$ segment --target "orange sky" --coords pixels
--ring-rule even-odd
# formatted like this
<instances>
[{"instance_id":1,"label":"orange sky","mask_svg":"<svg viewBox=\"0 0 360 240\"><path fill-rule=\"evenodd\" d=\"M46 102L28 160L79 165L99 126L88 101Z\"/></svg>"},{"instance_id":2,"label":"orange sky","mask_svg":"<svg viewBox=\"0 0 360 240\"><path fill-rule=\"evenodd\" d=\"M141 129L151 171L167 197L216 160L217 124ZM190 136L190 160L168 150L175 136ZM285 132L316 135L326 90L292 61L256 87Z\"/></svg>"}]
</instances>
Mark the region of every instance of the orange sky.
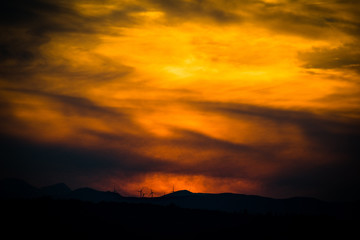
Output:
<instances>
[{"instance_id":1,"label":"orange sky","mask_svg":"<svg viewBox=\"0 0 360 240\"><path fill-rule=\"evenodd\" d=\"M171 191L173 187L198 192L233 192L280 197L299 195L338 198L340 194L350 198L360 196L350 187L357 184L360 107L360 37L359 3L352 1L261 0L257 1L193 0L133 0L75 1L18 0L5 2L1 20L2 36L0 42L0 114L3 120L0 131L4 148L17 150L23 154L6 151L7 156L2 163L4 176L27 178L39 185L61 181L75 187L86 185L105 190L111 189L114 183L124 195L136 195L139 188L152 189L159 194Z\"/></svg>"}]
</instances>

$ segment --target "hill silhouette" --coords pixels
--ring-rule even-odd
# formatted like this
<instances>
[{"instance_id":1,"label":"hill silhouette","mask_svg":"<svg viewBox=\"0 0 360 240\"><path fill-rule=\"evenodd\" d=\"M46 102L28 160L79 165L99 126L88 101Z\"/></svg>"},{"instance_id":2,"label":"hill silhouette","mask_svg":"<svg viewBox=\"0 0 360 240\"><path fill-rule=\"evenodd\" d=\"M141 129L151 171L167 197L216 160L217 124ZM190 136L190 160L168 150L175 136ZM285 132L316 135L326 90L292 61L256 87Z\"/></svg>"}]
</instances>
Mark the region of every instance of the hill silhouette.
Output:
<instances>
[{"instance_id":1,"label":"hill silhouette","mask_svg":"<svg viewBox=\"0 0 360 240\"><path fill-rule=\"evenodd\" d=\"M0 181L0 198L7 199L15 199L19 198L26 199L31 199L44 197L48 197L56 199L70 199L86 201L94 202L109 201L118 201L121 199L121 195L111 192L105 192L96 190L89 188L80 188L75 190L71 190L66 184L60 183L48 186L41 188L37 188L20 179L4 179Z\"/></svg>"},{"instance_id":2,"label":"hill silhouette","mask_svg":"<svg viewBox=\"0 0 360 240\"><path fill-rule=\"evenodd\" d=\"M0 180L0 209L3 222L3 234L9 234L14 238L33 237L37 239L62 239L71 237L85 239L107 239L111 238L150 239L208 239L212 238L225 239L235 238L256 239L302 239L311 237L318 238L337 238L341 239L354 238L359 235L356 227L359 221L359 203L329 203L310 198L273 199L264 197L229 193L217 194L195 193L185 190L178 191L156 198L147 198L125 197L113 192L105 192L87 188L72 190L64 184L57 184L42 188L36 188L21 180L12 179Z\"/></svg>"},{"instance_id":3,"label":"hill silhouette","mask_svg":"<svg viewBox=\"0 0 360 240\"><path fill-rule=\"evenodd\" d=\"M0 198L31 198L40 197L41 193L40 189L38 189L32 186L23 180L17 179L4 179L0 181Z\"/></svg>"},{"instance_id":4,"label":"hill silhouette","mask_svg":"<svg viewBox=\"0 0 360 240\"><path fill-rule=\"evenodd\" d=\"M62 183L57 183L59 184L56 184L48 186L41 188L41 194L51 196L55 196L59 197L68 195L69 193L70 195L71 190L66 184Z\"/></svg>"},{"instance_id":5,"label":"hill silhouette","mask_svg":"<svg viewBox=\"0 0 360 240\"><path fill-rule=\"evenodd\" d=\"M3 221L2 228L2 234L17 239L27 238L44 239L65 239L69 238L88 239L234 239L302 239L315 238L322 239L326 238L347 239L360 237L357 230L358 221L340 219L324 215L284 215L264 214L256 215L245 213L235 213L181 208L173 205L166 206L140 203L101 202L97 203L77 200L56 200L49 198L39 198L35 199L11 199L0 200L1 217Z\"/></svg>"},{"instance_id":6,"label":"hill silhouette","mask_svg":"<svg viewBox=\"0 0 360 240\"><path fill-rule=\"evenodd\" d=\"M96 190L89 188L81 188L71 192L62 198L71 199L75 199L84 201L97 202L103 202L101 201L110 202L117 202L121 201L122 197L118 194L113 192L105 192Z\"/></svg>"},{"instance_id":7,"label":"hill silhouette","mask_svg":"<svg viewBox=\"0 0 360 240\"><path fill-rule=\"evenodd\" d=\"M195 194L187 190L179 190L163 196L164 197L180 197L189 196L193 196L191 195Z\"/></svg>"},{"instance_id":8,"label":"hill silhouette","mask_svg":"<svg viewBox=\"0 0 360 240\"><path fill-rule=\"evenodd\" d=\"M339 204L331 203L322 201L312 198L307 198L301 197L285 199L276 199L265 197L250 195L227 193L216 194L198 193L192 193L188 191L179 191L163 196L162 202L170 202L178 206L186 208L190 208L212 210L234 212L234 211L239 212L246 211L255 214L270 213L268 212L279 214L308 214L312 215L317 214L336 214L340 211Z\"/></svg>"},{"instance_id":9,"label":"hill silhouette","mask_svg":"<svg viewBox=\"0 0 360 240\"><path fill-rule=\"evenodd\" d=\"M182 190L170 193L161 197L148 198L124 197L117 193L106 191L100 191L89 188L82 188L71 190L66 184L61 183L41 188L34 187L22 180L16 179L4 179L0 181L0 199L33 199L45 197L62 200L78 200L96 203L103 202L133 203L150 204L165 206L171 205L183 208L218 211L231 212L246 212L252 214L279 214L284 215L288 214L307 215L324 215L340 217L352 217L355 213L359 211L359 202L327 202L312 198L299 197L284 199L277 199L253 195L249 195L229 193L212 194L208 193L193 193L187 190Z\"/></svg>"}]
</instances>

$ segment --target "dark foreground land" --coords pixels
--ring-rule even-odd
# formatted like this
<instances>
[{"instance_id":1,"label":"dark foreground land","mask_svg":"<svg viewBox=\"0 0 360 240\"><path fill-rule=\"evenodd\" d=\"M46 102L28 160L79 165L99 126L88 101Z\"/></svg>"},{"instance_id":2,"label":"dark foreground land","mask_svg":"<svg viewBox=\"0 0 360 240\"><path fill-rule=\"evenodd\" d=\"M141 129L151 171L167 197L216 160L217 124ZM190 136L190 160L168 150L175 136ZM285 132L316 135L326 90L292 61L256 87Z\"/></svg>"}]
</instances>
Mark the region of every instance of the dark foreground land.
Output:
<instances>
[{"instance_id":1,"label":"dark foreground land","mask_svg":"<svg viewBox=\"0 0 360 240\"><path fill-rule=\"evenodd\" d=\"M94 203L76 200L57 200L49 198L34 199L0 200L1 224L1 234L5 236L9 234L6 239L144 239L325 239L329 238L342 239L359 239L357 218L348 218L344 219L332 216L322 215L275 215L270 213L266 214L249 214L245 212L234 213L180 208L173 205L163 206L140 203L126 203L106 202Z\"/></svg>"}]
</instances>

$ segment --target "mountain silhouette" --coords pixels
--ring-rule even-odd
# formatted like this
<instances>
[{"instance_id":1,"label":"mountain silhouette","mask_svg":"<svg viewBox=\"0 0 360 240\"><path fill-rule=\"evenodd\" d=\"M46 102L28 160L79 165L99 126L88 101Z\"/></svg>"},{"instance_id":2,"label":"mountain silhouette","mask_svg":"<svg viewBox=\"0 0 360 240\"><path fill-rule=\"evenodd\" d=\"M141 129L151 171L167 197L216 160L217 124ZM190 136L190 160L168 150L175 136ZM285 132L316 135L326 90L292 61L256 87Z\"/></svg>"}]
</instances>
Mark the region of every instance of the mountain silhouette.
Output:
<instances>
[{"instance_id":1,"label":"mountain silhouette","mask_svg":"<svg viewBox=\"0 0 360 240\"><path fill-rule=\"evenodd\" d=\"M164 197L179 197L190 196L194 194L194 193L191 192L187 190L179 190L163 196Z\"/></svg>"},{"instance_id":2,"label":"mountain silhouette","mask_svg":"<svg viewBox=\"0 0 360 240\"><path fill-rule=\"evenodd\" d=\"M18 179L8 178L9 179L4 179L0 180L0 198L33 198L40 197L42 192L38 189L32 186L23 180Z\"/></svg>"},{"instance_id":3,"label":"mountain silhouette","mask_svg":"<svg viewBox=\"0 0 360 240\"><path fill-rule=\"evenodd\" d=\"M214 194L202 193L192 193L185 190L175 192L163 196L161 201L174 204L179 207L200 209L233 212L244 212L244 211L256 214L266 213L289 214L323 214L331 211L332 204L312 198L299 198L279 199L250 195L227 193Z\"/></svg>"},{"instance_id":4,"label":"mountain silhouette","mask_svg":"<svg viewBox=\"0 0 360 240\"><path fill-rule=\"evenodd\" d=\"M63 196L63 197L71 193L71 189L65 184L63 183L59 183L57 184L56 184L48 186L41 188L41 192L43 195L50 196L54 196L59 197Z\"/></svg>"},{"instance_id":5,"label":"mountain silhouette","mask_svg":"<svg viewBox=\"0 0 360 240\"><path fill-rule=\"evenodd\" d=\"M304 239L311 238L328 239L332 238L343 239L357 238L358 230L359 202L336 203L326 202L311 198L301 198L277 199L251 195L228 193L215 194L203 193L193 193L187 190L178 191L159 197L150 198L142 197L124 197L114 192L107 192L86 188L72 190L62 183L40 188L34 187L22 180L14 179L0 180L0 210L3 223L3 234L18 239L33 237L37 239L65 239L70 237L82 239L104 239L123 238L128 236L132 239L229 239L233 238L256 239Z\"/></svg>"},{"instance_id":6,"label":"mountain silhouette","mask_svg":"<svg viewBox=\"0 0 360 240\"><path fill-rule=\"evenodd\" d=\"M104 191L100 191L89 188L80 188L73 191L63 183L53 185L41 188L34 187L22 180L16 179L5 179L0 181L0 199L31 199L45 197L49 197L55 199L71 200L71 199L95 203L104 202L151 204L165 206L175 206L183 208L227 212L245 212L251 214L280 214L321 215L326 215L346 217L354 215L354 210L359 211L359 202L342 203L340 202L327 202L312 198L299 197L284 199L277 199L253 195L249 195L229 193L212 194L208 193L193 193L187 190L176 191L161 197L148 198L128 197L124 197L114 192Z\"/></svg>"},{"instance_id":7,"label":"mountain silhouette","mask_svg":"<svg viewBox=\"0 0 360 240\"><path fill-rule=\"evenodd\" d=\"M122 197L118 194L113 192L105 192L96 190L89 188L82 188L75 190L64 197L68 199L73 199L85 201L96 202L117 202L121 201Z\"/></svg>"},{"instance_id":8,"label":"mountain silhouette","mask_svg":"<svg viewBox=\"0 0 360 240\"><path fill-rule=\"evenodd\" d=\"M56 199L72 199L84 201L95 202L107 201L110 202L116 202L120 201L122 197L118 194L113 192L105 192L96 190L89 188L80 188L73 191L64 183L60 183L48 186L41 188L37 188L29 184L23 180L17 179L4 179L0 181L0 199L28 199L44 197L50 197Z\"/></svg>"}]
</instances>

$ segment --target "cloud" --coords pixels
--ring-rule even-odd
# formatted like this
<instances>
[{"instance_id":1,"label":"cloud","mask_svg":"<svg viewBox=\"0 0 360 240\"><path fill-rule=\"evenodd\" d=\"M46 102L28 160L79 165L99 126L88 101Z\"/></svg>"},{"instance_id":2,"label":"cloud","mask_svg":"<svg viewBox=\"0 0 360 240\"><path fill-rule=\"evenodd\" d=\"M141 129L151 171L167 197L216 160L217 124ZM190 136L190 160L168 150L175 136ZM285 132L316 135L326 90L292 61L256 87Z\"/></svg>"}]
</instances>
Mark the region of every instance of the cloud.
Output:
<instances>
[{"instance_id":1,"label":"cloud","mask_svg":"<svg viewBox=\"0 0 360 240\"><path fill-rule=\"evenodd\" d=\"M200 102L187 103L206 114L220 114L228 118L241 119L250 118L259 129L276 128L275 132L291 124L297 126L305 138L305 142L287 138L280 132L274 138L285 138L279 142L270 143L262 142L243 144L215 138L196 131L179 128L170 128L171 137L164 137L153 135L135 123L131 122L132 118L114 109L98 106L88 100L72 97L55 95L30 91L26 94L38 94L64 105L57 110L68 116L95 117L109 125L114 131L97 130L91 127L74 125L71 137L64 143L58 142L37 142L2 134L2 144L4 157L2 163L3 175L13 175L25 177L40 183L52 179L72 182L75 186L91 182L95 186L101 186L96 181L122 182L124 187L129 185L129 189L124 188L123 192L132 193L135 183L141 186L148 177L154 176L170 176L185 179L196 176L206 182L214 183L223 181L229 183L239 181L239 185L233 185L231 191L247 189L243 181L256 186L245 191L255 194L260 190L264 195L283 197L298 195L314 196L327 199L336 199L342 193L344 198L352 199L358 197L357 192L350 188L360 182L356 173L359 169L358 159L360 155L358 140L360 133L355 129L360 129L357 122L339 120L300 111L275 109L271 108L239 104ZM116 128L116 121L123 127ZM120 130L127 126L128 131ZM88 140L96 139L95 143Z\"/></svg>"},{"instance_id":2,"label":"cloud","mask_svg":"<svg viewBox=\"0 0 360 240\"><path fill-rule=\"evenodd\" d=\"M192 102L191 104L205 111L215 112L219 112L223 115L233 118L243 118L248 116L255 120L256 118L265 119L275 123L279 126L284 126L287 124L293 124L300 128L303 134L307 137L309 142L315 142L317 144L323 145L324 150L331 146L331 147L328 151L337 151L338 148L344 148L338 151L345 153L348 152L351 157L354 155L352 153L358 152L355 140L360 133L360 132L353 129L358 129L359 122L355 119L343 117L344 118L334 118L325 114L317 114L306 111L293 110L289 110L243 104L229 103L203 102Z\"/></svg>"},{"instance_id":3,"label":"cloud","mask_svg":"<svg viewBox=\"0 0 360 240\"><path fill-rule=\"evenodd\" d=\"M352 70L360 73L360 51L359 44L360 43L356 42L347 44L334 48L316 48L312 51L299 53L299 58L306 63L304 65L305 68L324 69L337 69Z\"/></svg>"},{"instance_id":4,"label":"cloud","mask_svg":"<svg viewBox=\"0 0 360 240\"><path fill-rule=\"evenodd\" d=\"M216 2L212 1L186 1L182 0L180 1L172 0L168 1L164 0L150 0L149 2L154 5L158 7L165 12L168 19L174 19L179 21L198 20L209 21L215 23L221 24L238 23L242 21L242 16L234 12L229 9L223 9L223 3L225 2L220 1L220 4Z\"/></svg>"},{"instance_id":5,"label":"cloud","mask_svg":"<svg viewBox=\"0 0 360 240\"><path fill-rule=\"evenodd\" d=\"M0 24L4 33L0 39L0 75L3 80L25 80L30 75L66 73L71 78L107 79L111 80L120 78L132 71L134 66L130 66L126 63L117 62L108 57L102 56L92 51L103 42L103 35L118 36L122 34L121 28L125 27L130 29L144 23L146 18L138 13L149 13L153 11L164 12L163 21L187 22L200 23L207 25L215 23L224 25L233 24L240 26L244 23L254 24L254 27L265 28L276 35L280 33L313 38L330 38L334 32L350 35L357 38L360 25L354 12L358 3L330 1L327 5L322 2L288 1L277 3L269 3L262 1L173 1L151 0L145 2L133 1L122 3L108 1L103 3L76 1L71 2L38 0L28 1L17 0L13 1L5 1L1 10ZM330 52L326 54L320 48L316 54L325 56L319 59L315 57L302 54L301 58L314 60L304 66L331 67L337 62L329 59L327 55L339 57L340 52L346 52L350 56L340 56L342 63L351 68L356 68L356 54L351 54L351 49L357 45L353 44L340 49L336 52ZM93 59L101 69L90 65L88 59ZM48 45L58 48L60 50L49 49ZM156 24L165 23L160 20ZM74 59L74 54L79 59Z\"/></svg>"},{"instance_id":6,"label":"cloud","mask_svg":"<svg viewBox=\"0 0 360 240\"><path fill-rule=\"evenodd\" d=\"M74 31L72 32L86 31L85 24L80 24L78 25L72 21L67 21L71 18L75 18L80 17L74 10L63 4L59 1L50 2L46 1L30 1L16 0L14 1L4 1L1 10L0 24L2 28L7 34L2 35L1 42L1 58L2 62L6 62L8 60L14 60L24 64L32 60L38 56L39 47L50 40L48 33L62 31ZM63 19L63 23L59 22L58 18Z\"/></svg>"},{"instance_id":7,"label":"cloud","mask_svg":"<svg viewBox=\"0 0 360 240\"><path fill-rule=\"evenodd\" d=\"M13 1L4 1L2 11L0 22L3 27L13 27L26 28L31 35L38 36L43 36L52 32L59 32L92 33L106 31L108 30L102 28L108 25L110 20L116 20L115 24L120 24L120 26L129 25L133 24L135 21L133 17L131 17L131 13L142 11L141 6L128 5L124 5L102 14L94 15L84 13L78 6L87 2L77 1L70 2L59 0L52 1L42 0L32 0L28 1L22 0L15 0Z\"/></svg>"},{"instance_id":8,"label":"cloud","mask_svg":"<svg viewBox=\"0 0 360 240\"><path fill-rule=\"evenodd\" d=\"M291 110L285 110L241 104L206 102L186 102L192 107L205 114L219 114L227 118L240 119L250 119L259 130L271 128L278 134L271 137L283 139L277 142L260 142L243 144L215 138L197 131L181 128L168 128L172 133L171 137L164 137L153 135L133 121L131 113L127 115L118 110L99 106L85 99L46 93L22 90L27 94L39 95L62 104L57 110L66 116L99 118L113 129L109 132L84 125L74 125L71 136L66 140L72 144L57 142L36 142L6 135L2 136L2 145L6 150L3 154L8 157L1 163L8 172L4 174L22 175L39 182L48 180L50 173L55 182L56 178L71 181L75 185L80 185L86 182L94 184L95 180L123 182L124 186L135 182L140 186L146 180L145 176L177 176L184 179L194 176L200 176L205 182L228 181L240 181L239 186L233 185L234 190L243 184L255 184L256 188L248 189L248 193L255 193L261 190L264 195L283 197L298 195L306 195L335 200L344 191L340 188L346 187L346 198L353 198L359 195L350 187L359 183L359 178L355 173L360 167L357 160L360 155L357 139L360 137L359 124L353 121L335 119L307 112ZM281 129L289 125L294 125L301 130L300 134L304 136L304 141L298 141L295 136L289 139L282 135ZM123 189L124 192L131 193L132 189ZM123 127L117 128L116 122ZM122 130L125 125L128 131ZM88 140L96 139L95 143ZM32 159L29 163L29 155Z\"/></svg>"},{"instance_id":9,"label":"cloud","mask_svg":"<svg viewBox=\"0 0 360 240\"><path fill-rule=\"evenodd\" d=\"M119 134L129 134L129 130L135 132L141 129L133 120L128 109L103 106L99 105L88 99L76 96L67 95L28 89L1 89L2 95L7 97L2 99L1 103L4 107L0 111L3 121L2 127L0 129L1 134L8 135L36 142L39 144L53 143L54 144L58 143L62 146L73 146L89 148L92 146L97 146L101 143L106 144L97 137L95 138L86 131L116 132Z\"/></svg>"},{"instance_id":10,"label":"cloud","mask_svg":"<svg viewBox=\"0 0 360 240\"><path fill-rule=\"evenodd\" d=\"M64 146L60 144L41 144L16 138L10 136L2 135L0 140L3 151L3 157L0 162L1 166L0 176L4 177L9 176L28 179L39 185L44 185L50 182L57 182L62 181L67 182L76 187L91 185L99 181L105 181L110 178L119 178L126 182L131 181L131 178L138 176L146 172L159 171L167 167L168 163L149 157L142 156L123 149L89 148L74 147ZM121 141L126 141L126 138Z\"/></svg>"},{"instance_id":11,"label":"cloud","mask_svg":"<svg viewBox=\"0 0 360 240\"><path fill-rule=\"evenodd\" d=\"M291 124L299 128L302 134L305 138L303 143L291 142L292 140L286 144L258 145L253 147L254 152L257 152L260 157L261 161L256 164L258 166L268 166L277 168L280 172L274 171L268 175L264 175L260 177L263 184L263 191L284 197L283 192L291 192L295 189L299 195L315 196L327 199L341 199L341 197L349 199L359 198L359 193L355 188L360 183L360 179L356 173L360 170L360 165L358 160L360 155L358 139L360 138L360 132L356 129L360 129L359 122L350 118L332 118L328 116L299 111L275 109L263 107L240 104L210 103L200 103L196 106L203 110L213 112L221 112L221 114L229 117L242 119L250 116L253 119L260 118L275 123L278 128ZM247 179L256 179L256 167ZM265 128L275 125L268 124L268 126L258 126ZM278 154L282 152L288 152L288 154ZM244 157L249 157L246 153ZM231 164L231 166L236 166L236 164Z\"/></svg>"},{"instance_id":12,"label":"cloud","mask_svg":"<svg viewBox=\"0 0 360 240\"><path fill-rule=\"evenodd\" d=\"M21 178L30 179L38 184L50 181L65 181L80 187L83 182L91 183L98 179L116 178L122 175L123 181L129 181L132 177L149 172L160 171L167 169L173 164L164 160L144 155L136 149L152 139L133 121L131 114L128 109L115 108L99 105L86 98L79 97L28 89L1 89L2 95L12 94L19 99L28 99L27 103L6 99L0 101L2 107L0 113L4 122L0 130L1 146L4 156L1 161L1 177L14 176ZM23 115L19 118L19 114Z\"/></svg>"},{"instance_id":13,"label":"cloud","mask_svg":"<svg viewBox=\"0 0 360 240\"><path fill-rule=\"evenodd\" d=\"M313 196L317 197L321 199L326 199L340 201L354 199L359 199L360 193L357 186L360 184L360 180L357 174L360 166L358 162L354 161L350 163L345 161L319 167L294 169L290 169L285 173L274 178L264 181L267 189L272 189L280 194L297 189L298 195Z\"/></svg>"},{"instance_id":14,"label":"cloud","mask_svg":"<svg viewBox=\"0 0 360 240\"><path fill-rule=\"evenodd\" d=\"M35 96L42 97L46 98L46 102L52 102L59 103L59 107L60 107L59 111L65 115L73 115L86 116L97 117L99 116L106 117L104 116L120 118L122 117L125 118L125 114L121 113L122 112L117 111L118 109L102 106L100 106L88 99L75 96L64 95L60 94L31 89L21 89L1 89L2 91L15 92L13 93L24 94ZM53 104L52 107L56 107Z\"/></svg>"},{"instance_id":15,"label":"cloud","mask_svg":"<svg viewBox=\"0 0 360 240\"><path fill-rule=\"evenodd\" d=\"M358 2L346 1L330 1L326 2L320 1L281 1L277 2L257 1L213 1L209 0L199 1L185 1L187 0L175 1L152 0L148 1L151 7L155 7L166 13L166 20L170 20L177 22L198 21L221 24L235 24L240 25L246 23L254 24L258 27L265 28L276 34L289 34L312 39L321 38L329 38L336 32L347 34L358 37L360 23L357 18L358 14L357 10L359 6Z\"/></svg>"},{"instance_id":16,"label":"cloud","mask_svg":"<svg viewBox=\"0 0 360 240\"><path fill-rule=\"evenodd\" d=\"M3 1L0 16L0 23L3 33L0 39L0 76L4 80L25 80L31 75L38 74L40 69L47 74L57 72L66 72L73 77L81 75L91 75L95 78L100 77L83 67L75 70L69 66L69 59L63 56L65 54L54 53L54 55L49 55L49 51L45 53L43 49L45 45L53 41L56 34L60 35L73 34L81 41L82 46L74 49L81 50L89 50L101 42L99 38L98 34L120 34L117 32L112 32L107 29L112 24L121 27L135 24L136 19L130 14L141 11L139 7L129 6L125 6L121 9L116 9L100 16L91 16L81 13L77 8L78 1L73 2L37 0L25 1L23 0ZM108 78L113 79L126 72L130 69L120 64L114 64L112 61L112 66L118 68L116 72L114 68L108 73L102 72L102 78ZM110 64L111 60L95 54L90 53L88 57L95 59L103 64ZM76 45L81 43L77 42Z\"/></svg>"},{"instance_id":17,"label":"cloud","mask_svg":"<svg viewBox=\"0 0 360 240\"><path fill-rule=\"evenodd\" d=\"M317 38L327 38L332 36L336 31L349 33L351 32L357 36L354 31L349 29L359 29L360 25L356 17L352 13L353 4L344 2L340 3L330 1L328 3L313 1L310 3L307 1L289 1L274 7L268 8L264 12L259 14L259 19L261 20L268 21L270 28L277 31L286 32L306 37ZM347 20L346 20L341 16L346 16Z\"/></svg>"}]
</instances>

